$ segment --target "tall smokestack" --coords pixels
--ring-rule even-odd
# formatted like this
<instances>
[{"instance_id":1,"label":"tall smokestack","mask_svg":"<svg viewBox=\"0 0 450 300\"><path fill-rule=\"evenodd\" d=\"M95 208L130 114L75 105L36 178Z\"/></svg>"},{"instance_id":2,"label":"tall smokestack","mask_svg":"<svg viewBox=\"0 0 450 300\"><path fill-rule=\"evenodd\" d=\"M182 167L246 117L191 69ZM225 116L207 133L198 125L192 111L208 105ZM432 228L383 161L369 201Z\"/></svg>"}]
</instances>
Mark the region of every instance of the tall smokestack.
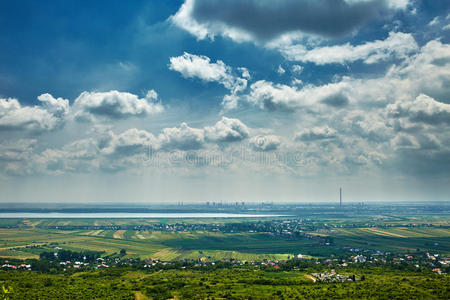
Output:
<instances>
[{"instance_id":1,"label":"tall smokestack","mask_svg":"<svg viewBox=\"0 0 450 300\"><path fill-rule=\"evenodd\" d=\"M342 188L340 188L340 206L342 206Z\"/></svg>"}]
</instances>

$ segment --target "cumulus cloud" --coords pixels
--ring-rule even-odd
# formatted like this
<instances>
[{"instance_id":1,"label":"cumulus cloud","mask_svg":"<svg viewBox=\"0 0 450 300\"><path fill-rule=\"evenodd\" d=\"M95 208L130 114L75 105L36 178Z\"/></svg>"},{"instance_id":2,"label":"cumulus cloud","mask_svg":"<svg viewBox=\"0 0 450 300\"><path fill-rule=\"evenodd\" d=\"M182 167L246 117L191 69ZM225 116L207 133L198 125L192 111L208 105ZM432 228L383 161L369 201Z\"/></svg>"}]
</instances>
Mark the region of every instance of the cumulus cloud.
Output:
<instances>
[{"instance_id":1,"label":"cumulus cloud","mask_svg":"<svg viewBox=\"0 0 450 300\"><path fill-rule=\"evenodd\" d=\"M323 126L325 127L316 127L302 130L296 134L294 139L297 141L303 141L308 142L312 141L323 140L332 139L336 137L336 130L327 126Z\"/></svg>"},{"instance_id":2,"label":"cumulus cloud","mask_svg":"<svg viewBox=\"0 0 450 300\"><path fill-rule=\"evenodd\" d=\"M99 136L96 140L96 148L100 154L115 158L120 157L130 157L136 155L141 155L149 150L154 151L171 151L178 150L185 151L202 149L209 143L225 143L239 141L249 136L249 130L247 126L239 120L230 118L224 117L213 126L207 126L203 128L192 128L186 123L182 123L177 127L173 127L163 128L160 133L156 136L145 130L134 128L129 129L124 132L117 134L110 130ZM71 150L77 146L88 145L84 142L76 145L71 145ZM88 153L93 153L92 148Z\"/></svg>"},{"instance_id":3,"label":"cumulus cloud","mask_svg":"<svg viewBox=\"0 0 450 300\"><path fill-rule=\"evenodd\" d=\"M392 147L396 150L403 149L416 149L420 148L420 145L414 136L402 133L400 133L391 140Z\"/></svg>"},{"instance_id":4,"label":"cumulus cloud","mask_svg":"<svg viewBox=\"0 0 450 300\"><path fill-rule=\"evenodd\" d=\"M64 118L69 112L70 107L69 106L69 101L65 99L61 98L59 98L55 99L51 94L46 93L37 97L38 100L41 101L44 108L53 115L60 118Z\"/></svg>"},{"instance_id":5,"label":"cumulus cloud","mask_svg":"<svg viewBox=\"0 0 450 300\"><path fill-rule=\"evenodd\" d=\"M107 155L116 157L127 156L131 156L144 153L145 147L158 147L159 144L157 140L154 135L144 130L141 130L134 128L127 130L119 135L113 134L115 132L109 131L99 138L97 144L102 153Z\"/></svg>"},{"instance_id":6,"label":"cumulus cloud","mask_svg":"<svg viewBox=\"0 0 450 300\"><path fill-rule=\"evenodd\" d=\"M50 131L63 125L65 121L64 117L69 112L69 101L61 98L55 99L49 94L44 94L38 97L38 99L42 104L42 106L22 106L17 99L10 98L8 99L0 99L0 130L13 130L38 132Z\"/></svg>"},{"instance_id":7,"label":"cumulus cloud","mask_svg":"<svg viewBox=\"0 0 450 300\"><path fill-rule=\"evenodd\" d=\"M204 131L202 129L198 129L189 127L186 123L181 123L180 127L168 128L163 129L163 131L158 137L159 142L162 148L167 149L193 150L203 148L205 141Z\"/></svg>"},{"instance_id":8,"label":"cumulus cloud","mask_svg":"<svg viewBox=\"0 0 450 300\"><path fill-rule=\"evenodd\" d=\"M114 119L123 119L131 117L143 117L152 114L161 112L163 108L161 104L153 101L157 98L156 92L152 90L147 94L147 98L140 99L138 96L130 93L113 90L108 92L83 92L75 100L73 106L75 110L75 118L80 121L91 121L98 117Z\"/></svg>"},{"instance_id":9,"label":"cumulus cloud","mask_svg":"<svg viewBox=\"0 0 450 300\"><path fill-rule=\"evenodd\" d=\"M243 67L238 68L238 70L241 74L241 76L235 74L230 66L228 66L220 60L214 63L212 63L209 57L190 54L185 52L182 56L175 57L171 57L170 60L169 68L180 73L184 78L198 78L206 82L216 82L222 85L231 92L229 95L225 95L223 99L223 104L226 109L232 109L236 107L238 98L237 93L244 91L247 87L247 82L251 77L249 71Z\"/></svg>"},{"instance_id":10,"label":"cumulus cloud","mask_svg":"<svg viewBox=\"0 0 450 300\"><path fill-rule=\"evenodd\" d=\"M333 106L345 106L348 102L343 90L350 86L347 82L334 83L318 87L310 85L304 87L300 89L295 86L290 86L282 84L275 84L271 82L261 80L254 83L250 86L250 92L246 97L240 98L263 109L273 110L292 111L300 108L311 107L314 105L318 105L322 102L325 104Z\"/></svg>"},{"instance_id":11,"label":"cumulus cloud","mask_svg":"<svg viewBox=\"0 0 450 300\"><path fill-rule=\"evenodd\" d=\"M387 107L389 115L395 118L400 118L404 117L408 119L413 122L420 122L430 124L450 124L450 104L441 103L430 97L426 95L422 94L413 100L406 99L395 102L397 103L392 104Z\"/></svg>"},{"instance_id":12,"label":"cumulus cloud","mask_svg":"<svg viewBox=\"0 0 450 300\"><path fill-rule=\"evenodd\" d=\"M423 46L418 54L407 60L404 64L394 68L391 70L390 74L401 77L405 83L409 83L408 89L417 96L422 93L427 95L441 102L450 104L450 44L445 44L438 40L432 40Z\"/></svg>"},{"instance_id":13,"label":"cumulus cloud","mask_svg":"<svg viewBox=\"0 0 450 300\"><path fill-rule=\"evenodd\" d=\"M169 68L182 74L183 77L188 78L198 78L206 82L217 82L221 84L226 88L233 92L237 92L246 88L247 84L247 80L233 75L232 68L226 65L222 61L218 60L215 64L211 62L209 57L190 54L185 52L182 56L175 57L171 57L170 60ZM247 77L249 76L248 71L246 69L241 72Z\"/></svg>"},{"instance_id":14,"label":"cumulus cloud","mask_svg":"<svg viewBox=\"0 0 450 300\"><path fill-rule=\"evenodd\" d=\"M55 148L48 148L43 145L38 146L37 140L27 139L0 143L0 170L11 175L18 176L33 174L50 174L57 175L65 173L102 171L109 172L116 172L137 169L149 159L149 155L161 155L165 163L171 164L170 155L177 153L183 157L189 153L191 159L201 154L210 155L201 151L216 151L219 158L223 154L217 145L223 146L227 144L231 146L249 136L249 129L244 123L237 119L223 117L215 125L198 128L192 128L186 123L182 123L178 126L163 128L157 136L143 129L131 128L120 133L115 133L112 129L101 132L89 132L93 135ZM267 150L272 147L268 145ZM202 159L200 155L197 159Z\"/></svg>"},{"instance_id":15,"label":"cumulus cloud","mask_svg":"<svg viewBox=\"0 0 450 300\"><path fill-rule=\"evenodd\" d=\"M225 117L221 117L223 118L214 125L215 126L209 127L205 127L205 133L207 140L215 142L230 142L243 140L249 136L249 130L247 126L238 119L229 118Z\"/></svg>"},{"instance_id":16,"label":"cumulus cloud","mask_svg":"<svg viewBox=\"0 0 450 300\"><path fill-rule=\"evenodd\" d=\"M344 64L354 62L360 60L367 64L372 64L395 58L404 59L410 54L416 52L419 48L415 40L412 35L399 32L390 32L388 38L381 40L372 41L361 45L354 46L350 44L322 47L318 47L308 50L303 44L290 45L282 46L279 50L288 60L306 62L311 62L320 65L335 63Z\"/></svg>"},{"instance_id":17,"label":"cumulus cloud","mask_svg":"<svg viewBox=\"0 0 450 300\"><path fill-rule=\"evenodd\" d=\"M380 144L389 140L393 133L393 129L386 118L383 108L372 108L368 114L366 110L359 110L355 109L348 112L341 112L338 122L335 122L335 126L343 133L348 136L355 136L360 137L370 142L374 142Z\"/></svg>"},{"instance_id":18,"label":"cumulus cloud","mask_svg":"<svg viewBox=\"0 0 450 300\"><path fill-rule=\"evenodd\" d=\"M343 0L298 0L294 1L284 0L279 1L259 0L244 1L234 0L186 0L176 14L171 17L172 22L200 39L213 38L217 35L225 36L237 41L267 41L289 33L298 32L330 37L340 36L350 32L382 13L403 9L409 4L409 0L363 0L359 1Z\"/></svg>"},{"instance_id":19,"label":"cumulus cloud","mask_svg":"<svg viewBox=\"0 0 450 300\"><path fill-rule=\"evenodd\" d=\"M258 135L256 136L251 138L249 142L254 151L271 151L276 150L280 146L281 142L279 137L274 135Z\"/></svg>"},{"instance_id":20,"label":"cumulus cloud","mask_svg":"<svg viewBox=\"0 0 450 300\"><path fill-rule=\"evenodd\" d=\"M442 103L450 103L450 45L444 44L437 39L426 44L415 54L407 58L398 65L393 65L382 77L366 79L344 76L340 80L322 85L302 85L294 81L292 86L263 80L258 81L250 85L250 93L233 98L237 105L242 101L270 111L292 111L305 109L316 112L323 111L324 106L337 109L352 105L358 107L368 107L373 106L382 107L403 99L412 100L421 94L425 94Z\"/></svg>"},{"instance_id":21,"label":"cumulus cloud","mask_svg":"<svg viewBox=\"0 0 450 300\"><path fill-rule=\"evenodd\" d=\"M86 138L88 139L83 139L75 141L62 147L62 150L67 153L66 158L73 160L90 160L95 159L99 151L98 144L96 140L92 138Z\"/></svg>"},{"instance_id":22,"label":"cumulus cloud","mask_svg":"<svg viewBox=\"0 0 450 300\"><path fill-rule=\"evenodd\" d=\"M22 161L28 159L33 151L37 144L37 140L33 139L19 139L19 140L11 142L12 141L0 143L0 163L5 162L11 162Z\"/></svg>"},{"instance_id":23,"label":"cumulus cloud","mask_svg":"<svg viewBox=\"0 0 450 300\"><path fill-rule=\"evenodd\" d=\"M22 106L18 100L13 98L4 99L0 99L0 130L12 130L27 131L37 133L53 130L57 128L61 128L72 116L79 121L92 121L99 117L109 119L122 119L134 116L141 117L160 112L164 109L159 102L157 93L151 89L147 94L145 98L141 99L135 95L128 93L115 91L105 92L83 92L80 96L75 99L74 104L70 107L69 100L61 98L56 98L47 93L39 96L37 98L41 105L31 106Z\"/></svg>"}]
</instances>

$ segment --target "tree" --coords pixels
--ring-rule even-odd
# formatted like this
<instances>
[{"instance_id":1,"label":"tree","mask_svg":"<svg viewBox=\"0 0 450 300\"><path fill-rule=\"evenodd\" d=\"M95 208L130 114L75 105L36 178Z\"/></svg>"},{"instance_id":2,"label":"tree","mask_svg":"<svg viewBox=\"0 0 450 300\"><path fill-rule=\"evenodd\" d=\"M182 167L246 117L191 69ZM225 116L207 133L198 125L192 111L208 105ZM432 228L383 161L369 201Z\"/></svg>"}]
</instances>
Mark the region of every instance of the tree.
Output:
<instances>
[{"instance_id":1,"label":"tree","mask_svg":"<svg viewBox=\"0 0 450 300\"><path fill-rule=\"evenodd\" d=\"M125 254L126 256L126 249L121 249L120 251L120 255L124 256Z\"/></svg>"}]
</instances>

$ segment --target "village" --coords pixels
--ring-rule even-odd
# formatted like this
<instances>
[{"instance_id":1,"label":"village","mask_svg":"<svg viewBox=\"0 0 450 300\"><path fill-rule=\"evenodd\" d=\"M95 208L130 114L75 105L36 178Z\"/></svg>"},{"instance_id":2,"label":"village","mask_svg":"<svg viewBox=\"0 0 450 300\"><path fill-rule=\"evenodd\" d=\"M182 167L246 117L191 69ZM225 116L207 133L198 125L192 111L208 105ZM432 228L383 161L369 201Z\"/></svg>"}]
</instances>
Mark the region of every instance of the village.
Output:
<instances>
[{"instance_id":1,"label":"village","mask_svg":"<svg viewBox=\"0 0 450 300\"><path fill-rule=\"evenodd\" d=\"M431 272L440 275L447 274L450 270L450 258L431 253L394 255L387 253L350 254L345 258L312 258L301 254L293 255L289 260L280 260L244 261L233 258L229 259L215 260L205 257L198 259L184 259L176 261L164 261L150 258L144 259L126 257L126 250L122 249L119 253L101 257L101 252L75 252L68 250L63 250L59 247L55 247L56 252L42 252L39 260L34 259L23 261L4 259L0 259L1 269L6 270L34 270L46 272L51 270L68 271L72 272L112 268L128 268L148 270L202 268L218 268L245 267L250 266L267 270L291 270L310 269L325 270L321 272L314 272L310 274L319 282L345 282L364 280L347 275L337 274L335 269L344 270L348 267L362 265L382 265L402 270L407 270ZM361 249L351 249L351 253Z\"/></svg>"}]
</instances>

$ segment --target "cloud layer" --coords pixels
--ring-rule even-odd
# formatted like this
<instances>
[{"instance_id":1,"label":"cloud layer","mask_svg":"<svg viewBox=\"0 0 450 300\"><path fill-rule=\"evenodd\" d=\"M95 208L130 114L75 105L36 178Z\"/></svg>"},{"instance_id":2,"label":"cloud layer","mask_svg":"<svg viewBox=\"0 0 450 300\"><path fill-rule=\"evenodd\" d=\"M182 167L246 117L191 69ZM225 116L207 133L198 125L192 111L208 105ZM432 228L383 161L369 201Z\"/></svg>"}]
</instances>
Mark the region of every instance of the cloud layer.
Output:
<instances>
[{"instance_id":1,"label":"cloud layer","mask_svg":"<svg viewBox=\"0 0 450 300\"><path fill-rule=\"evenodd\" d=\"M288 45L280 48L280 52L289 60L303 62L311 62L319 65L323 65L333 63L337 63L342 64L355 62L360 60L367 64L372 64L393 59L404 59L410 54L418 50L418 46L413 36L410 34L390 32L388 38L381 40L372 41L361 45L353 46L350 44L332 46L318 47L309 50L301 44L292 45Z\"/></svg>"}]
</instances>

